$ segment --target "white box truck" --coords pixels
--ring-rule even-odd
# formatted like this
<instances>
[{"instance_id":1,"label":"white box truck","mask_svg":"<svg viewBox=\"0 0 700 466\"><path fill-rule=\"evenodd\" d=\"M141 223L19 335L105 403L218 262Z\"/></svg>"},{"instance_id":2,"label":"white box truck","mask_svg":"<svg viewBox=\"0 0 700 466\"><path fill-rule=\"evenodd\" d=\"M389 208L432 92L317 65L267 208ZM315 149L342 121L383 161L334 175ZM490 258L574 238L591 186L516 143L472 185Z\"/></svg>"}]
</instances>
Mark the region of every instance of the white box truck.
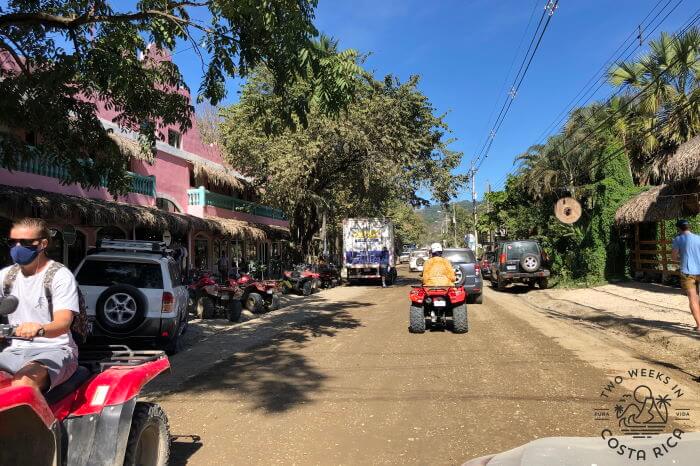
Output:
<instances>
[{"instance_id":1,"label":"white box truck","mask_svg":"<svg viewBox=\"0 0 700 466\"><path fill-rule=\"evenodd\" d=\"M349 283L365 280L381 280L380 269L383 250L387 248L390 271L387 277L387 283L393 283L396 278L396 270L395 266L396 260L393 223L388 219L378 218L349 218L343 220L343 272Z\"/></svg>"}]
</instances>

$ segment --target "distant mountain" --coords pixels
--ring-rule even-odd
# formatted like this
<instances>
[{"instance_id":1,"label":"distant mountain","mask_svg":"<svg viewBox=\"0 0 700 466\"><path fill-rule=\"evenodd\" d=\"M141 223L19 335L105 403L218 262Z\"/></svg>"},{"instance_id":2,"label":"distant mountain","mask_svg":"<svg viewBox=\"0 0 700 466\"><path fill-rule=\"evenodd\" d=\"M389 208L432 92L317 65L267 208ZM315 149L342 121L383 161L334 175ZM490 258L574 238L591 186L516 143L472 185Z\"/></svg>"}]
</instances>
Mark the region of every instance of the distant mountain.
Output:
<instances>
[{"instance_id":1,"label":"distant mountain","mask_svg":"<svg viewBox=\"0 0 700 466\"><path fill-rule=\"evenodd\" d=\"M451 223L452 215L451 203L448 211L440 205L432 205L419 209L417 212L424 220L427 226L427 229L431 238L439 239L441 230L441 229L446 216ZM472 202L465 200L457 202L454 204L470 212L472 211ZM479 204L477 201L477 208Z\"/></svg>"}]
</instances>

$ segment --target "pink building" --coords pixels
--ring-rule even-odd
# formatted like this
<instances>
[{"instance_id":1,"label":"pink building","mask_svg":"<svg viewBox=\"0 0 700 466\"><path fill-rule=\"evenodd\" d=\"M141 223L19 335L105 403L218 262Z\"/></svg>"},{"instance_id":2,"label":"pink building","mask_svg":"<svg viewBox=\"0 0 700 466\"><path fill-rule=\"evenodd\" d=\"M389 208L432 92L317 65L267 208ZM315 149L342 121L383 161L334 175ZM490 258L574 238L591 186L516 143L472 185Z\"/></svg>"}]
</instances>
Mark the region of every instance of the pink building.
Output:
<instances>
[{"instance_id":1,"label":"pink building","mask_svg":"<svg viewBox=\"0 0 700 466\"><path fill-rule=\"evenodd\" d=\"M272 258L281 254L282 240L288 236L288 222L281 211L257 203L257 195L246 178L224 162L217 145L203 143L195 120L192 129L182 135L177 127L162 127L163 140L158 141L153 161L140 160L136 155L131 160L132 190L128 195L116 200L104 188L86 190L77 185L61 185L62 169L37 161L26 161L18 170L12 171L0 166L0 234L7 235L12 219L25 215L40 216L47 219L56 231L50 255L74 268L99 238L161 239L165 236L172 238L172 244L187 248L189 266L213 268L222 253L239 262L254 260L267 263ZM112 130L122 144L135 146L136 135L121 129L113 123L114 114L98 104L98 114L104 126ZM0 250L0 266L10 258L6 251ZM30 135L26 135L28 143L33 143Z\"/></svg>"}]
</instances>

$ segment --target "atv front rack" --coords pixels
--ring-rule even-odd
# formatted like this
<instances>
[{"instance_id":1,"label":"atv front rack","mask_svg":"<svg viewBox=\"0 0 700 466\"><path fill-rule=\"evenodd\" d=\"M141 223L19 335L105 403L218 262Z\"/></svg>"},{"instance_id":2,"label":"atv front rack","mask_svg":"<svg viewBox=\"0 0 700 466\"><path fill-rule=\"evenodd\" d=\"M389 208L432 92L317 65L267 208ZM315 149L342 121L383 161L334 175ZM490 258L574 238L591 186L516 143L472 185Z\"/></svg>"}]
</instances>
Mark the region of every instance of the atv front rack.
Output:
<instances>
[{"instance_id":1,"label":"atv front rack","mask_svg":"<svg viewBox=\"0 0 700 466\"><path fill-rule=\"evenodd\" d=\"M113 367L132 367L141 365L145 363L155 361L165 356L165 352L158 350L133 350L125 345L106 345L104 346L84 346L79 349L79 364L89 369L93 372L100 372Z\"/></svg>"}]
</instances>

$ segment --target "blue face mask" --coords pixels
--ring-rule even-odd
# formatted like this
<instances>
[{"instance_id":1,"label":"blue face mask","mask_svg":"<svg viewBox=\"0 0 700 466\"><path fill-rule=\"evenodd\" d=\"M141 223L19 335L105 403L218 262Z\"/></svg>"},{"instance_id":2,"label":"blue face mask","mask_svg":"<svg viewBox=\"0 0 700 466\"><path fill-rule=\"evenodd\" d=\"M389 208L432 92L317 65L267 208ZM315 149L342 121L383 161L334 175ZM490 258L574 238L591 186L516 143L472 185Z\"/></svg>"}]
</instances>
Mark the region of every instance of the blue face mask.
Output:
<instances>
[{"instance_id":1,"label":"blue face mask","mask_svg":"<svg viewBox=\"0 0 700 466\"><path fill-rule=\"evenodd\" d=\"M21 244L17 244L11 248L10 253L12 259L16 264L21 265L27 265L34 261L37 257L41 251L39 250L38 246L22 246Z\"/></svg>"}]
</instances>

